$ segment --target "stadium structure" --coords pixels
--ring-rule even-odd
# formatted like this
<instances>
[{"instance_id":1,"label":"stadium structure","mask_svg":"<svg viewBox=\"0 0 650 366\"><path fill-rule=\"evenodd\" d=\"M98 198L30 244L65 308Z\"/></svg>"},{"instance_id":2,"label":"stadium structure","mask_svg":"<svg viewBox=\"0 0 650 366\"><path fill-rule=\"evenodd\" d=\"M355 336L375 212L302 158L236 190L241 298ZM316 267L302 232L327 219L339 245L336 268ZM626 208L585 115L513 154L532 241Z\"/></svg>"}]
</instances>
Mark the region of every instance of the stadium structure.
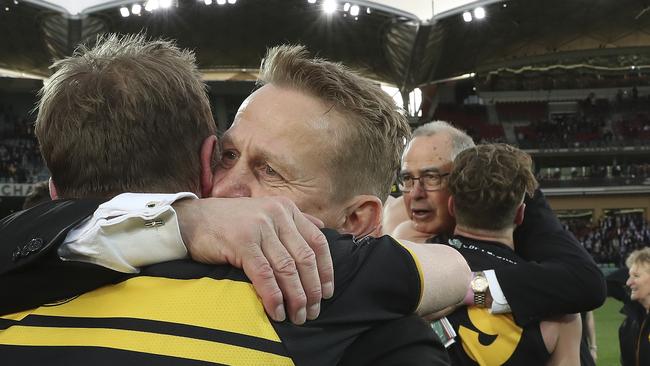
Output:
<instances>
[{"instance_id":1,"label":"stadium structure","mask_svg":"<svg viewBox=\"0 0 650 366\"><path fill-rule=\"evenodd\" d=\"M0 0L0 193L3 215L19 208L32 183L49 177L40 159L31 126L37 90L46 82L52 60L68 56L79 43L91 43L104 32L139 33L176 40L180 46L195 49L198 63L209 86L215 116L222 131L228 127L241 101L252 91L260 61L267 47L283 43L301 43L317 55L344 63L382 84L407 111L413 127L441 118L465 129L478 141L502 141L522 147L534 157L538 178L554 209L600 262L618 264L629 249L650 244L650 230L647 225L650 197L650 2L643 0L482 0L380 0L376 1L298 0L157 0L142 1L104 0Z\"/></svg>"}]
</instances>

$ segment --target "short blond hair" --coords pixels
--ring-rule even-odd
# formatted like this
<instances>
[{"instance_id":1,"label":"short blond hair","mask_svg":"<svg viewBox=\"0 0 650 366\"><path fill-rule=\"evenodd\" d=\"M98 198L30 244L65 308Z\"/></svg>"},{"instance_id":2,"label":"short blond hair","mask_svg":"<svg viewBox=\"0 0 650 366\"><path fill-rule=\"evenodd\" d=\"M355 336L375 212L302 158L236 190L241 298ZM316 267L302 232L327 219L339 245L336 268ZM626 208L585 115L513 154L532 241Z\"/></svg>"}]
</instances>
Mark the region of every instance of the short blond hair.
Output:
<instances>
[{"instance_id":1,"label":"short blond hair","mask_svg":"<svg viewBox=\"0 0 650 366\"><path fill-rule=\"evenodd\" d=\"M650 270L650 247L646 247L641 249L636 250L631 253L626 260L626 265L629 269L635 264L640 265L644 265L646 268L646 270Z\"/></svg>"},{"instance_id":2,"label":"short blond hair","mask_svg":"<svg viewBox=\"0 0 650 366\"><path fill-rule=\"evenodd\" d=\"M358 194L373 194L385 202L400 165L401 155L410 136L410 127L404 113L395 103L392 98L375 83L353 72L341 64L311 57L304 46L281 45L268 50L260 72L258 84L273 84L278 86L291 88L308 94L328 104L345 118L346 126L335 136L323 137L333 140L333 149L329 163L329 170L333 186L334 199L343 200Z\"/></svg>"},{"instance_id":3,"label":"short blond hair","mask_svg":"<svg viewBox=\"0 0 650 366\"><path fill-rule=\"evenodd\" d=\"M217 131L211 112L205 86L195 64L195 56L191 51L179 49L173 42L162 40L149 41L142 35L121 35L111 34L100 38L92 49L81 45L71 57L55 62L51 67L57 70L42 89L35 131L44 158L61 197L111 196L123 192L155 192L200 191L200 151L203 140Z\"/></svg>"}]
</instances>

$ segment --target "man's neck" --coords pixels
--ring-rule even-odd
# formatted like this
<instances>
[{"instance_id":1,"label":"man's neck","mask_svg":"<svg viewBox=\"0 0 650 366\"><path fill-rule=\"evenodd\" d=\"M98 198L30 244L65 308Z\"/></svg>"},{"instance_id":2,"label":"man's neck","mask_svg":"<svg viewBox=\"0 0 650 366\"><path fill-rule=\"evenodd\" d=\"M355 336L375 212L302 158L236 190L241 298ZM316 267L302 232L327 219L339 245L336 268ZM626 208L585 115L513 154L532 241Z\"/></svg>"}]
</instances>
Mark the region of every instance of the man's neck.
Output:
<instances>
[{"instance_id":1,"label":"man's neck","mask_svg":"<svg viewBox=\"0 0 650 366\"><path fill-rule=\"evenodd\" d=\"M471 228L462 226L457 224L454 231L454 235L459 235L473 239L481 240L486 241L498 242L503 244L514 250L513 229L506 229L502 231L495 231Z\"/></svg>"}]
</instances>

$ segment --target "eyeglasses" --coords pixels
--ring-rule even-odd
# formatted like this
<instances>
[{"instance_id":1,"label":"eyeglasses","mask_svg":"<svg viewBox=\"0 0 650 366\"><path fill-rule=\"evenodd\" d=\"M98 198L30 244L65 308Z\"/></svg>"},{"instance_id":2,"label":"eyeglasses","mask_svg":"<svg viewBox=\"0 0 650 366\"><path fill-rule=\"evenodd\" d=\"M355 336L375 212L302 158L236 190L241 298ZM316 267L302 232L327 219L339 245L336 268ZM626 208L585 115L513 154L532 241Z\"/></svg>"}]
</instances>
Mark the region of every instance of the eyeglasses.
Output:
<instances>
[{"instance_id":1,"label":"eyeglasses","mask_svg":"<svg viewBox=\"0 0 650 366\"><path fill-rule=\"evenodd\" d=\"M414 177L407 174L402 174L398 175L398 186L402 192L409 192L414 188L415 181L419 181L422 185L425 191L435 191L441 189L442 180L444 177L449 175L451 173L438 174L440 173L426 173L419 177Z\"/></svg>"}]
</instances>

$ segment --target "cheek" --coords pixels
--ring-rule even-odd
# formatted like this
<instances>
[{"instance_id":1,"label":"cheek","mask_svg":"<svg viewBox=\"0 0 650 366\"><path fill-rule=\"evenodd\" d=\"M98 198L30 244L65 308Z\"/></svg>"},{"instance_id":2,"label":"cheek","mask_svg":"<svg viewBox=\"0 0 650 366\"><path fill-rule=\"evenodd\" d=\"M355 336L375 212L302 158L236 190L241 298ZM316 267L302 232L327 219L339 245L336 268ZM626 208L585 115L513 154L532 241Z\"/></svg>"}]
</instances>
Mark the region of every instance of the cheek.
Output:
<instances>
[{"instance_id":1,"label":"cheek","mask_svg":"<svg viewBox=\"0 0 650 366\"><path fill-rule=\"evenodd\" d=\"M447 202L448 196L444 194L440 194L435 192L429 194L429 201L434 208L438 211L437 215L445 215L447 211Z\"/></svg>"},{"instance_id":2,"label":"cheek","mask_svg":"<svg viewBox=\"0 0 650 366\"><path fill-rule=\"evenodd\" d=\"M407 193L403 193L403 198L406 209L406 210L410 212L411 208L411 199L410 194Z\"/></svg>"}]
</instances>

